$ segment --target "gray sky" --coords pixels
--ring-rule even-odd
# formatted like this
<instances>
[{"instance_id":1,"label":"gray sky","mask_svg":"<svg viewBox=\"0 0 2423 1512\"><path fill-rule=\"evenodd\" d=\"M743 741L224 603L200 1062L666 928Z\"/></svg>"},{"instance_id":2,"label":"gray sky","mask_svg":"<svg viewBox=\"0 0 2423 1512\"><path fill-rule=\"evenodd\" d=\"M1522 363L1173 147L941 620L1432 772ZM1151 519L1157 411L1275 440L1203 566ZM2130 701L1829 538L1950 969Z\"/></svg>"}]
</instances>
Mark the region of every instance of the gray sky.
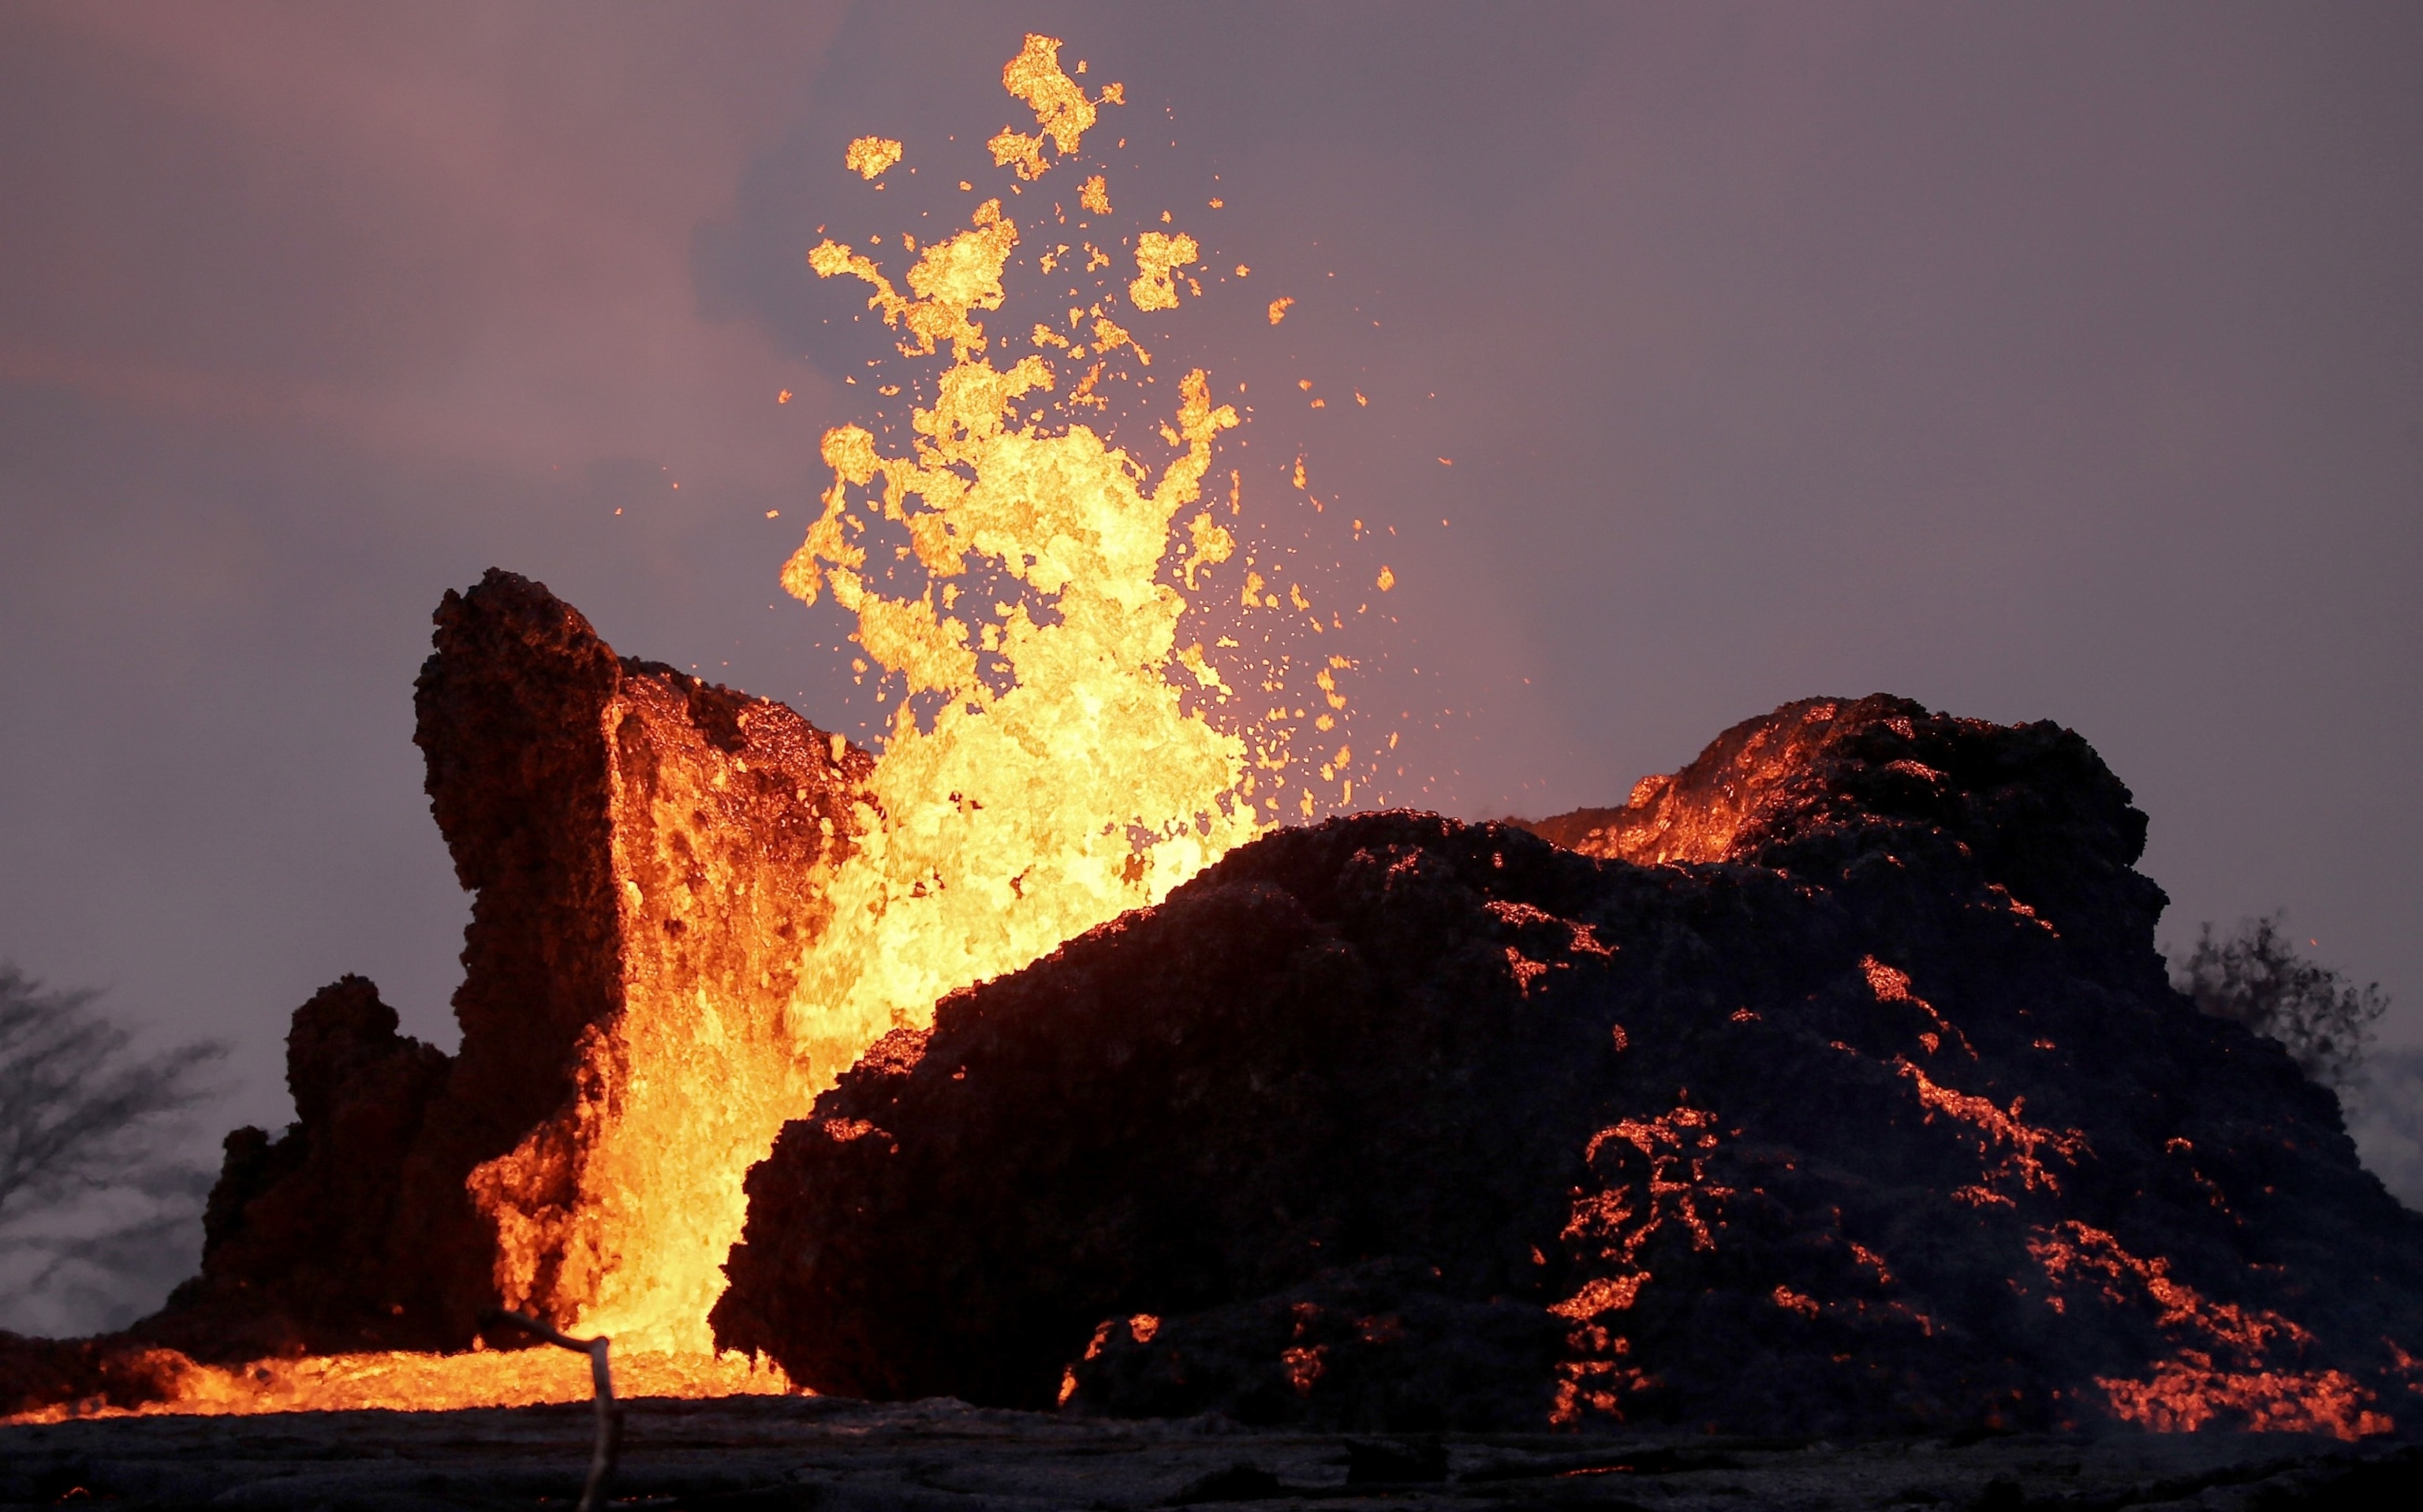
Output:
<instances>
[{"instance_id":1,"label":"gray sky","mask_svg":"<svg viewBox=\"0 0 2423 1512\"><path fill-rule=\"evenodd\" d=\"M1239 300L1182 339L1189 358L1281 394L1301 375L1371 404L1258 414L1247 459L1306 454L1317 491L1385 528L1398 620L1358 696L1402 726L1408 777L1383 797L1475 816L1612 802L1733 722L1798 695L1890 691L1997 721L2052 717L2092 740L2153 818L2148 868L2175 898L2170 933L2281 905L2319 956L2392 991L2391 1041L2423 1042L2423 10L2410 5L1301 7L138 6L17 2L0 13L0 951L59 983L103 985L129 1016L237 1042L231 1117L279 1121L285 1016L321 982L357 969L442 1044L465 910L421 794L409 697L436 599L494 563L546 581L623 651L689 665L857 733L831 618L780 598L773 577L820 482L819 433L863 411L841 378L879 349L828 324L847 305L802 265L819 223L859 233L952 213L979 140L1018 117L996 81L1025 29L1047 30L1128 91L1112 177L1123 211L1164 208L1297 309L1276 332ZM928 174L879 200L840 170L841 144L866 132L902 137Z\"/></svg>"}]
</instances>

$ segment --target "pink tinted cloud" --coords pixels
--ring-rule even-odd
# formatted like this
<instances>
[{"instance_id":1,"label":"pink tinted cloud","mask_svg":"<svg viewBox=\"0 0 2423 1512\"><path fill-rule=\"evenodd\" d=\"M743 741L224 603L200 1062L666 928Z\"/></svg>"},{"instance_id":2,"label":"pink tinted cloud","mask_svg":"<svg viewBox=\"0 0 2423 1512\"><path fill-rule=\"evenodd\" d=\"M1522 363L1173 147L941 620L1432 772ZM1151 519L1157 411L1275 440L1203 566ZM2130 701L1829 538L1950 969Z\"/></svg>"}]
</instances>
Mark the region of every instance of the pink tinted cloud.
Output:
<instances>
[{"instance_id":1,"label":"pink tinted cloud","mask_svg":"<svg viewBox=\"0 0 2423 1512\"><path fill-rule=\"evenodd\" d=\"M537 468L599 454L641 454L760 484L794 475L800 445L768 423L778 385L816 392L749 331L698 319L688 268L692 228L725 202L744 154L798 111L838 18L831 7L716 8L712 26L689 7L309 8L58 5L40 8L30 24L91 72L77 83L123 131L154 134L162 172L208 174L204 202L163 226L143 212L32 216L17 259L44 266L48 310L0 328L0 372L167 413L242 424L328 426L369 450ZM61 198L158 198L148 183L54 181ZM240 310L224 301L231 283L257 291Z\"/></svg>"}]
</instances>

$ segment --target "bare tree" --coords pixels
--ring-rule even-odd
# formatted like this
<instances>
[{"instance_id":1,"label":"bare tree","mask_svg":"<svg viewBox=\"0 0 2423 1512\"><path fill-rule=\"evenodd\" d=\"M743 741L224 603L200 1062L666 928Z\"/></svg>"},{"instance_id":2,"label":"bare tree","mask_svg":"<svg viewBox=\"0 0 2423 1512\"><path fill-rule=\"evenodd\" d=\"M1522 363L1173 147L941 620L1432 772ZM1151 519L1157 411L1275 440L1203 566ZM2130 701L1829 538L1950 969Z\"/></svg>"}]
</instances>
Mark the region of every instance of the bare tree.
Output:
<instances>
[{"instance_id":1,"label":"bare tree","mask_svg":"<svg viewBox=\"0 0 2423 1512\"><path fill-rule=\"evenodd\" d=\"M0 961L0 1260L21 1300L77 1269L87 1273L80 1286L86 1314L126 1287L94 1283L93 1277L148 1276L164 1265L162 1245L171 1230L191 1221L209 1174L166 1149L183 1115L214 1091L207 1079L227 1052L225 1045L205 1040L148 1055L136 1052L132 1033L94 1009L96 993L48 990L8 963Z\"/></svg>"},{"instance_id":2,"label":"bare tree","mask_svg":"<svg viewBox=\"0 0 2423 1512\"><path fill-rule=\"evenodd\" d=\"M2389 1001L2377 983L2358 988L2340 972L2302 956L2283 931L2284 915L2277 912L2266 917L2243 920L2228 936L2218 936L2211 922L2202 924L2196 947L2171 962L2174 985L2207 1013L2232 1020L2281 1042L2313 1081L2345 1090L2358 1084L2376 1022L2385 1013Z\"/></svg>"}]
</instances>

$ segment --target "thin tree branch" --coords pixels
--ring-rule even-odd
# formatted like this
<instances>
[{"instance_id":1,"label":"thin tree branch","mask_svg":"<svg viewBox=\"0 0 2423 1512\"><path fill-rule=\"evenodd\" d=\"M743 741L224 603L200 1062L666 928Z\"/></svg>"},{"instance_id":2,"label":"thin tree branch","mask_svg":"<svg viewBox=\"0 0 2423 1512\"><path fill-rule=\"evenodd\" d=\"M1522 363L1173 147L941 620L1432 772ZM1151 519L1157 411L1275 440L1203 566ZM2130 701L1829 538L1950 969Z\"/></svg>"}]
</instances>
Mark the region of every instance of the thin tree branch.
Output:
<instances>
[{"instance_id":1,"label":"thin tree branch","mask_svg":"<svg viewBox=\"0 0 2423 1512\"><path fill-rule=\"evenodd\" d=\"M578 1512L596 1512L601 1505L605 1484L615 1464L621 1430L621 1411L614 1398L609 1357L610 1340L606 1335L583 1341L562 1332L541 1320L509 1310L494 1310L483 1314L483 1321L510 1323L547 1342L569 1350L586 1354L590 1358L595 1412L595 1434L592 1459Z\"/></svg>"}]
</instances>

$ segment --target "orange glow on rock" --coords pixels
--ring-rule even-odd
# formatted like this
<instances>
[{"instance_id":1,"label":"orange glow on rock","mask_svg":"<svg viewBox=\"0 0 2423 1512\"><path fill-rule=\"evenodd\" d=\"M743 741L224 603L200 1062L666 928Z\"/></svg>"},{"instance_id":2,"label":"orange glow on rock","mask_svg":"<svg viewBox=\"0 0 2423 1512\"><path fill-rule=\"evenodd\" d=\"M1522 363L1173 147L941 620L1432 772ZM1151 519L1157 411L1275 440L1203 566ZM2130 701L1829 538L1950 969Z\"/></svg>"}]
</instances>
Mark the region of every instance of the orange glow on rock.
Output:
<instances>
[{"instance_id":1,"label":"orange glow on rock","mask_svg":"<svg viewBox=\"0 0 2423 1512\"><path fill-rule=\"evenodd\" d=\"M2395 1430L2391 1417L2370 1409L2373 1394L2342 1371L2282 1369L2273 1357L2299 1354L2314 1342L2308 1330L2273 1312L2212 1302L2171 1276L2169 1262L2160 1257L2139 1258L2109 1233L2077 1221L2066 1221L2030 1240L2029 1248L2057 1292L2047 1300L2062 1312L2060 1289L2082 1290L2109 1308L2152 1313L2155 1327L2179 1345L2144 1379L2097 1377L2114 1416L2155 1431L2197 1431L2211 1425L2253 1430L2323 1433L2347 1440Z\"/></svg>"},{"instance_id":2,"label":"orange glow on rock","mask_svg":"<svg viewBox=\"0 0 2423 1512\"><path fill-rule=\"evenodd\" d=\"M496 1283L505 1301L572 1333L611 1336L626 1394L701 1395L785 1389L779 1371L716 1355L707 1318L746 1210L740 1179L779 1130L888 1030L925 1026L947 993L1019 968L1116 915L1158 900L1259 830L1294 765L1285 718L1256 722L1202 644L1178 645L1187 592L1238 551L1237 538L1198 505L1216 439L1241 421L1199 370L1181 374L1153 432L1169 452L1152 458L1069 416L1103 409L1104 358L1151 358L1096 303L1091 367L1070 387L1050 358L1089 356L1047 325L1034 327L1046 355L1008 359L987 326L1022 233L998 199L983 199L956 234L901 241L914 261L887 274L882 238L860 247L826 238L807 254L816 275L858 279L904 358L935 359L903 448L847 423L822 438L831 483L781 581L804 604L829 599L854 618L861 670L900 692L879 762L832 735L831 748L699 750L638 686L607 718L615 760L612 870L625 951L622 1012L580 1042L576 1106L470 1176L473 1202L497 1230ZM585 1363L556 1350L338 1357L182 1371L171 1411L495 1405L586 1397ZM1117 85L1091 99L1058 67L1056 40L1029 35L1003 81L1037 116L1035 135L1006 131L989 144L996 162L1030 181L1076 151ZM1128 302L1140 311L1174 310L1199 248L1191 235L1150 231L1138 236ZM766 816L737 812L798 768L834 779L799 792L795 850L767 845ZM871 135L849 143L845 165L870 183L901 160L901 144ZM1246 665L1256 686L1291 706L1285 667ZM1344 706L1332 657L1320 674L1327 732ZM1351 796L1350 748L1338 743L1323 775ZM1099 173L1079 190L1088 211L1110 212ZM1110 267L1110 255L1088 244L1086 272ZM1317 805L1309 788L1288 795L1307 818ZM1207 713L1227 704L1236 728L1216 728ZM923 579L903 592L893 569Z\"/></svg>"},{"instance_id":3,"label":"orange glow on rock","mask_svg":"<svg viewBox=\"0 0 2423 1512\"><path fill-rule=\"evenodd\" d=\"M2016 1176L2024 1190L2060 1192L2059 1181L2039 1157L2039 1152L2048 1152L2072 1163L2087 1147L2083 1133L2074 1129L2061 1135L2025 1123L2020 1118L2025 1099L2015 1099L2007 1112L1986 1098L1966 1094L1938 1084L1909 1061L1896 1057L1892 1063L1898 1073L1912 1081L1930 1122L1938 1113L1973 1132L1983 1151L2006 1146L2010 1152L1989 1179L1998 1181ZM1982 1187L1991 1198L2002 1195Z\"/></svg>"},{"instance_id":4,"label":"orange glow on rock","mask_svg":"<svg viewBox=\"0 0 2423 1512\"><path fill-rule=\"evenodd\" d=\"M1934 1026L1933 1030L1921 1032L1918 1039L1931 1056L1947 1038L1956 1041L1962 1051L1972 1060L1979 1058L1964 1033L1954 1026L1925 999L1909 993L1910 979L1904 973L1885 964L1872 955L1863 958L1861 964L1872 992L1879 1003L1908 1004L1924 1012Z\"/></svg>"},{"instance_id":5,"label":"orange glow on rock","mask_svg":"<svg viewBox=\"0 0 2423 1512\"><path fill-rule=\"evenodd\" d=\"M1576 1195L1560 1237L1568 1255L1589 1273L1576 1291L1550 1306L1550 1313L1580 1325L1567 1336L1567 1357L1559 1362L1551 1424L1567 1427L1578 1422L1586 1409L1622 1420L1623 1398L1655 1384L1653 1378L1620 1362L1631 1346L1616 1329L1619 1314L1631 1311L1653 1275L1639 1264L1642 1250L1670 1225L1685 1233L1694 1252L1714 1249L1710 1205L1733 1194L1708 1179L1707 1159L1718 1145L1713 1115L1702 1109L1680 1106L1655 1118L1624 1120L1602 1129L1589 1142L1584 1156L1599 1186Z\"/></svg>"}]
</instances>

